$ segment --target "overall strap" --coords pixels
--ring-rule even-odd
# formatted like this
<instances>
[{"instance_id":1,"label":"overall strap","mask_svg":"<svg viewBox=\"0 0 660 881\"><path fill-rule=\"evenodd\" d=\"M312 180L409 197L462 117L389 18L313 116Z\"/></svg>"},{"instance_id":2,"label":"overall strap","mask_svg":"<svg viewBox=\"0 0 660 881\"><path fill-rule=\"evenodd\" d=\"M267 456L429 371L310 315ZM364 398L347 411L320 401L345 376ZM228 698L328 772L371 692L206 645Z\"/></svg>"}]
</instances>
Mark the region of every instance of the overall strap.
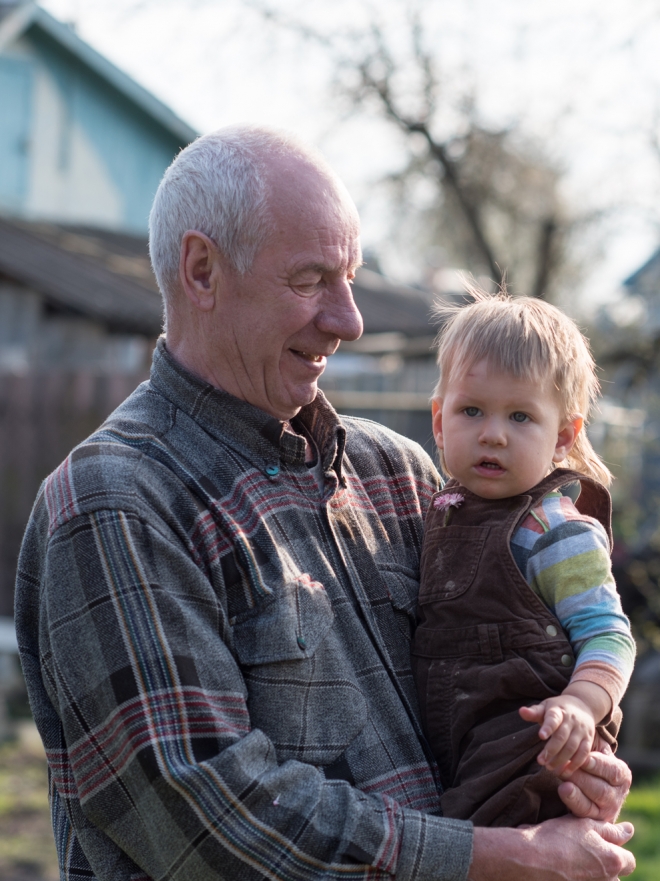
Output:
<instances>
[{"instance_id":1,"label":"overall strap","mask_svg":"<svg viewBox=\"0 0 660 881\"><path fill-rule=\"evenodd\" d=\"M579 513L599 521L607 533L611 550L613 541L611 524L612 516L612 506L610 494L604 486L597 481L579 472L569 469L559 468L554 470L538 484L525 494L532 498L532 508L546 495L569 483L579 482L581 487L580 494L575 504Z\"/></svg>"}]
</instances>

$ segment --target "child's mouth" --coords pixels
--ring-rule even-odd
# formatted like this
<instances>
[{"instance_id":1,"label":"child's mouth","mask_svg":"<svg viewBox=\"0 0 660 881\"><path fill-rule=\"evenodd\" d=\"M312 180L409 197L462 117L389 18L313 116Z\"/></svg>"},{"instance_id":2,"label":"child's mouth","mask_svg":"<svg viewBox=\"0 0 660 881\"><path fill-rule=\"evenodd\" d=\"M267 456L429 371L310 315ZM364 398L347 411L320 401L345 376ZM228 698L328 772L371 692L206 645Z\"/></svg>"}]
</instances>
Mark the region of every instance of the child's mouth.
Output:
<instances>
[{"instance_id":1,"label":"child's mouth","mask_svg":"<svg viewBox=\"0 0 660 881\"><path fill-rule=\"evenodd\" d=\"M503 473L505 470L499 463L490 461L483 461L478 464L477 468L482 471L492 474Z\"/></svg>"}]
</instances>

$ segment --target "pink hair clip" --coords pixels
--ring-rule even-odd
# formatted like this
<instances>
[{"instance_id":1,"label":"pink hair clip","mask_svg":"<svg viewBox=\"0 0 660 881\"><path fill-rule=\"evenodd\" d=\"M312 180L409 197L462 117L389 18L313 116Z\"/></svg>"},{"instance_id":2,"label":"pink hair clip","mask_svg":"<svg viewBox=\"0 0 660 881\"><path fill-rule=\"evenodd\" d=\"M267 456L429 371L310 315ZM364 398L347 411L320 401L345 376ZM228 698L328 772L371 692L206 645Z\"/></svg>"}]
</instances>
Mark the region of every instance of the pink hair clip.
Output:
<instances>
[{"instance_id":1,"label":"pink hair clip","mask_svg":"<svg viewBox=\"0 0 660 881\"><path fill-rule=\"evenodd\" d=\"M448 493L435 499L433 504L434 508L440 511L447 511L452 507L460 507L464 500L464 496L459 493Z\"/></svg>"}]
</instances>

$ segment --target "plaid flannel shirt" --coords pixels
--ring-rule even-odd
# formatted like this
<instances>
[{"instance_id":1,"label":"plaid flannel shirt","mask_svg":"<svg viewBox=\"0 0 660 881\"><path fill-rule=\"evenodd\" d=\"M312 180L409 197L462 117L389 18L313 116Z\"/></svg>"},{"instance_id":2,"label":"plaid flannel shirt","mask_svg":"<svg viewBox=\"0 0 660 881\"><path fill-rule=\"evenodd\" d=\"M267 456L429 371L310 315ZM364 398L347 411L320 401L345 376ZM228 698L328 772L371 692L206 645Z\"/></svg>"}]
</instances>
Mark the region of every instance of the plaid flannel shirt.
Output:
<instances>
[{"instance_id":1,"label":"plaid flannel shirt","mask_svg":"<svg viewBox=\"0 0 660 881\"><path fill-rule=\"evenodd\" d=\"M439 479L428 457L414 444L367 420L339 418L321 395L297 416L318 445L325 482L323 493L304 461L305 442L269 415L196 379L175 363L160 340L150 378L42 484L20 556L16 601L17 632L32 708L47 751L53 824L63 879L111 881L238 879L374 879L392 875L407 881L465 880L471 855L471 824L439 817L439 797L423 745L409 660L409 642L416 600L423 514Z\"/></svg>"}]
</instances>

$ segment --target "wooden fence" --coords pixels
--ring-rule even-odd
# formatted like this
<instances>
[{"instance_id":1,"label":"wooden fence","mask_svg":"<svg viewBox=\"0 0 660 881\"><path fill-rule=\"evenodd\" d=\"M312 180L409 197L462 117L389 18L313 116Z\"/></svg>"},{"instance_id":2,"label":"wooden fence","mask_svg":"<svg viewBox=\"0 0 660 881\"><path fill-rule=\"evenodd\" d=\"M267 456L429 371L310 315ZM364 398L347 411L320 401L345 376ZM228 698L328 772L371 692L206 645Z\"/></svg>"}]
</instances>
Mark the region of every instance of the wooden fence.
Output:
<instances>
[{"instance_id":1,"label":"wooden fence","mask_svg":"<svg viewBox=\"0 0 660 881\"><path fill-rule=\"evenodd\" d=\"M22 375L0 374L0 616L13 615L13 590L17 558L23 533L41 481L63 460L73 447L96 429L113 409L146 377L144 373L107 375L82 370L75 372L54 372Z\"/></svg>"}]
</instances>

